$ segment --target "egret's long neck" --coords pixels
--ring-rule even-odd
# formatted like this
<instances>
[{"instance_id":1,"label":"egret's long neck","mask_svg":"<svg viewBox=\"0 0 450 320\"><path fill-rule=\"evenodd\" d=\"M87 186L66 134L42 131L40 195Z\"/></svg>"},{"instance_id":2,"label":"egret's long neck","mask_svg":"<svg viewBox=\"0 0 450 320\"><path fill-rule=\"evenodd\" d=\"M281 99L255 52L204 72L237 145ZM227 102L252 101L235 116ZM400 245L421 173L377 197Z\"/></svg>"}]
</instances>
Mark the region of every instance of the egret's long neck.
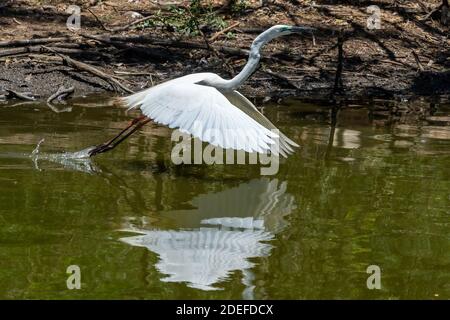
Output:
<instances>
[{"instance_id":1,"label":"egret's long neck","mask_svg":"<svg viewBox=\"0 0 450 320\"><path fill-rule=\"evenodd\" d=\"M264 32L257 37L253 42L250 49L249 59L248 60L242 71L230 80L224 80L219 83L212 85L218 89L225 90L233 90L237 88L245 82L257 69L259 64L260 58L260 51L263 45L269 41L276 37L270 29Z\"/></svg>"},{"instance_id":2,"label":"egret's long neck","mask_svg":"<svg viewBox=\"0 0 450 320\"><path fill-rule=\"evenodd\" d=\"M230 90L235 89L242 85L258 68L260 59L259 49L257 53L252 50L251 49L249 56L249 58L246 64L240 73L230 80L227 80L228 88L229 86ZM253 45L252 48L253 50Z\"/></svg>"}]
</instances>

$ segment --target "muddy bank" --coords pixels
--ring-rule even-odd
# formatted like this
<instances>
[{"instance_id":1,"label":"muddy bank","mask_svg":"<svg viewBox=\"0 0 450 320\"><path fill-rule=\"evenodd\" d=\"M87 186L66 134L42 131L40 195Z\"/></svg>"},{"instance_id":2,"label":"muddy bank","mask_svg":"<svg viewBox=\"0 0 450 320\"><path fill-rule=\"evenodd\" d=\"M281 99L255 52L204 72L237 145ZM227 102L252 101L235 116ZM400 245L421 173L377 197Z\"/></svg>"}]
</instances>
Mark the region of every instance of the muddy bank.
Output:
<instances>
[{"instance_id":1,"label":"muddy bank","mask_svg":"<svg viewBox=\"0 0 450 320\"><path fill-rule=\"evenodd\" d=\"M274 24L307 25L317 29L312 35L286 37L271 42L264 50L261 67L240 90L250 97L275 100L281 97L294 96L305 99L351 101L362 99L415 99L419 97L430 97L435 101L447 101L450 94L450 42L448 38L448 29L439 18L439 1L430 1L425 5L417 3L402 3L387 1L343 1L337 5L324 1L262 1L243 1L240 7L236 1L211 1L196 8L193 1L176 1L173 6L157 5L147 2L109 1L105 2L77 1L81 11L81 29L71 32L67 27L67 5L60 1L48 1L45 5L35 1L6 1L0 8L0 99L18 98L13 92L22 93L27 97L45 100L61 87L74 88L74 97L99 92L114 92L119 95L139 90L172 78L195 72L215 72L227 79L239 72L245 63L250 44L259 33ZM367 29L367 6L376 4L381 10L381 29Z\"/></svg>"}]
</instances>

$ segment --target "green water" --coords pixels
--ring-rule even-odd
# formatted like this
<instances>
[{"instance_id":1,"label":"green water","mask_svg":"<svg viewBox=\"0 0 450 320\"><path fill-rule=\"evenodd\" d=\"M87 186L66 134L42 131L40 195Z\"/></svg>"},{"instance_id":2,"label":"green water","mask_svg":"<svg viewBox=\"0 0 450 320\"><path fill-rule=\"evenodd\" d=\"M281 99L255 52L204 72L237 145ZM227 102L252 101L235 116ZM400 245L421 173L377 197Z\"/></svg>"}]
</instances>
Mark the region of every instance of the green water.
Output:
<instances>
[{"instance_id":1,"label":"green water","mask_svg":"<svg viewBox=\"0 0 450 320\"><path fill-rule=\"evenodd\" d=\"M72 105L71 112L55 113L44 105L0 105L0 298L13 299L99 299L324 299L328 298L359 299L446 299L450 298L450 127L420 123L379 126L369 120L365 109L341 112L332 140L328 119L313 106L296 104L265 109L268 117L303 147L281 164L279 172L273 176L261 176L259 165L175 166L170 159L170 129L149 125L112 152L98 156L92 162L58 160L44 155L78 150L105 141L124 127L135 114L91 101ZM368 290L366 283L369 264L381 267L381 289ZM81 269L81 289L68 290L66 268L75 264ZM43 137L39 157L34 161L28 156ZM450 114L449 109L443 108L438 114Z\"/></svg>"}]
</instances>

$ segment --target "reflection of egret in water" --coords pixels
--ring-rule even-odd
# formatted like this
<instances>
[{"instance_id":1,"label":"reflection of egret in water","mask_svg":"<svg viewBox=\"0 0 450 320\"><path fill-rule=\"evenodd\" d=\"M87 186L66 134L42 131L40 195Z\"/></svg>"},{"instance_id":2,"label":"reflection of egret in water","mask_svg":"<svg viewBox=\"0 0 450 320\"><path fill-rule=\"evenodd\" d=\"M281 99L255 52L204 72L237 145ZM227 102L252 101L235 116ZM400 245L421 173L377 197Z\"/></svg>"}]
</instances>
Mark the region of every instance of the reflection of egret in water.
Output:
<instances>
[{"instance_id":1,"label":"reflection of egret in water","mask_svg":"<svg viewBox=\"0 0 450 320\"><path fill-rule=\"evenodd\" d=\"M294 197L286 192L287 182L280 183L277 179L270 180L263 177L224 191L216 193L199 195L190 202L198 209L170 211L162 214L177 220L181 225L181 230L146 230L128 226L126 230L141 234L137 236L122 238L121 240L134 246L146 247L160 256L160 260L155 266L161 273L169 275L161 281L172 282L186 282L190 287L206 290L218 290L213 285L226 279L232 271L241 270L244 276L242 282L246 287L243 298L253 298L253 283L254 276L250 269L255 265L248 258L269 256L272 246L264 241L272 240L275 234L282 230L287 224L284 218L295 208Z\"/></svg>"}]
</instances>

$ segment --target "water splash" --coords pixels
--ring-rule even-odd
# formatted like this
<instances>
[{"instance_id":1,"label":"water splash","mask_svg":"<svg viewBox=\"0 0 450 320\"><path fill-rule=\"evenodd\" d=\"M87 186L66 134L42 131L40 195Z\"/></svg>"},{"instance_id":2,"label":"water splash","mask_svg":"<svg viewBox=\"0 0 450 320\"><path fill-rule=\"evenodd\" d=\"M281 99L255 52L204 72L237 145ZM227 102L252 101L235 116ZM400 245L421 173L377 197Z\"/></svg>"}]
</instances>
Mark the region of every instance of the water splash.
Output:
<instances>
[{"instance_id":1,"label":"water splash","mask_svg":"<svg viewBox=\"0 0 450 320\"><path fill-rule=\"evenodd\" d=\"M41 146L45 139L41 139L35 148L30 155L35 165L36 169L40 171L39 165L38 161L44 160L60 164L65 168L72 170L88 173L101 172L92 162L89 154L96 146L89 147L79 151L74 152L52 153L41 153L40 150Z\"/></svg>"},{"instance_id":2,"label":"water splash","mask_svg":"<svg viewBox=\"0 0 450 320\"><path fill-rule=\"evenodd\" d=\"M90 152L96 148L95 146L91 146L91 147L86 148L79 151L73 152L65 152L59 155L61 157L67 159L89 159L90 157Z\"/></svg>"},{"instance_id":3,"label":"water splash","mask_svg":"<svg viewBox=\"0 0 450 320\"><path fill-rule=\"evenodd\" d=\"M39 154L41 144L45 141L45 138L42 138L38 143L34 150L32 152L30 156L33 157L38 156Z\"/></svg>"}]
</instances>

